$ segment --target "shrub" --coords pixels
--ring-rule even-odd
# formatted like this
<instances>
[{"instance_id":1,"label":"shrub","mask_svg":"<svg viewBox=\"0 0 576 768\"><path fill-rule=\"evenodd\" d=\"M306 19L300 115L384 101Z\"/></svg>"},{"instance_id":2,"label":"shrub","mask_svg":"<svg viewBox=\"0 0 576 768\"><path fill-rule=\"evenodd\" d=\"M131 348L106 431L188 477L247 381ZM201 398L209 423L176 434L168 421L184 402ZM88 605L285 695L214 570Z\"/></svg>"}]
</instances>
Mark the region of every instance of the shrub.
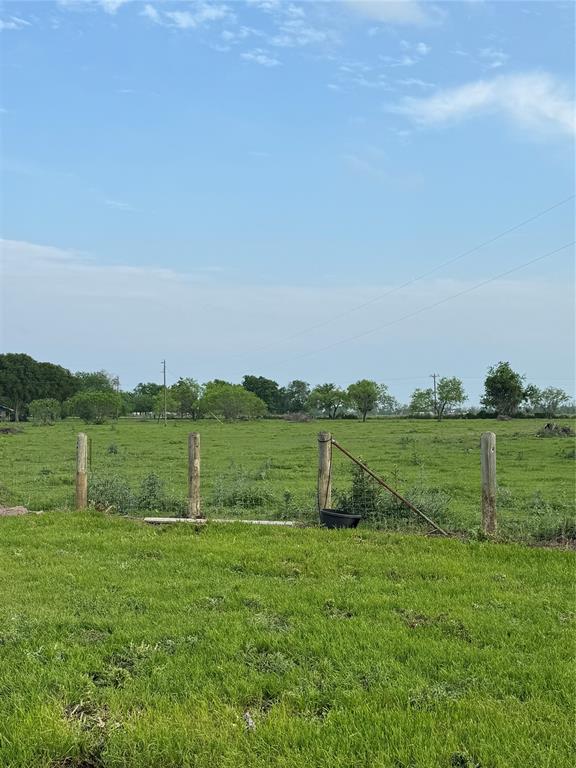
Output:
<instances>
[{"instance_id":1,"label":"shrub","mask_svg":"<svg viewBox=\"0 0 576 768\"><path fill-rule=\"evenodd\" d=\"M109 391L91 391L89 390L80 392L66 402L66 409L68 414L77 416L87 423L101 424L106 422L110 418L117 418L122 406L121 396L117 392Z\"/></svg>"},{"instance_id":2,"label":"shrub","mask_svg":"<svg viewBox=\"0 0 576 768\"><path fill-rule=\"evenodd\" d=\"M408 508L405 504L388 492L358 466L354 465L351 470L352 480L349 492L337 496L338 506L348 513L362 515L362 519L376 524L380 524L392 519L398 520L408 518L417 519L415 513ZM418 509L437 523L444 519L452 498L442 489L418 485L409 489L402 495Z\"/></svg>"},{"instance_id":3,"label":"shrub","mask_svg":"<svg viewBox=\"0 0 576 768\"><path fill-rule=\"evenodd\" d=\"M135 507L136 499L127 481L115 475L94 475L90 477L88 495L90 504L98 510L103 511L111 509L120 514L127 514Z\"/></svg>"},{"instance_id":4,"label":"shrub","mask_svg":"<svg viewBox=\"0 0 576 768\"><path fill-rule=\"evenodd\" d=\"M51 398L33 400L29 405L29 414L33 421L39 424L52 424L61 418L61 406L58 400Z\"/></svg>"}]
</instances>

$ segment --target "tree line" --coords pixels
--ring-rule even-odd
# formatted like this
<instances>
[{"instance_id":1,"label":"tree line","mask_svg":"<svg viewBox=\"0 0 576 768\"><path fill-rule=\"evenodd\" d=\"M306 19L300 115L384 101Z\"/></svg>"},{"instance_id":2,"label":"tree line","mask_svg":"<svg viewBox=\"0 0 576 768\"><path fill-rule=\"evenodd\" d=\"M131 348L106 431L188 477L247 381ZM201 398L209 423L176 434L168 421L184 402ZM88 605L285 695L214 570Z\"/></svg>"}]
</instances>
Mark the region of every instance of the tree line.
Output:
<instances>
[{"instance_id":1,"label":"tree line","mask_svg":"<svg viewBox=\"0 0 576 768\"><path fill-rule=\"evenodd\" d=\"M166 389L156 382L141 382L131 391L121 391L119 380L104 370L73 373L59 365L36 361L27 354L0 354L0 409L15 421L28 418L40 423L51 423L61 418L76 416L87 422L98 423L124 415L136 414L157 419L165 416L197 419L207 417L226 419L257 418L268 415L305 414L333 419L341 417L360 417L364 422L369 415L398 415L441 418L462 411L468 398L462 380L457 377L439 377L434 387L415 389L408 404L403 405L390 393L387 386L368 379L361 379L344 388L330 382L313 386L302 380L294 380L283 386L263 376L245 375L240 385L217 379L200 385L194 378L182 378ZM570 395L556 387L539 388L525 382L525 377L513 370L508 362L501 362L489 368L484 384L484 394L481 401L485 416L514 416L521 411L551 416L570 403Z\"/></svg>"}]
</instances>

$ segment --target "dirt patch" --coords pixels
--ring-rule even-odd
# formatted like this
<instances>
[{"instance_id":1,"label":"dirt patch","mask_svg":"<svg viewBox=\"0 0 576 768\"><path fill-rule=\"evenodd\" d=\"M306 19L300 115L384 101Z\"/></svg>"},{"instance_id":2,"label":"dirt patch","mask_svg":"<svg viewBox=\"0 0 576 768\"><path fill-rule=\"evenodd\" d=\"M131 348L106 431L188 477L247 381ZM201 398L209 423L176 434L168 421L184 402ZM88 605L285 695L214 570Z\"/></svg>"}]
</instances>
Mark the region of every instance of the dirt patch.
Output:
<instances>
[{"instance_id":1,"label":"dirt patch","mask_svg":"<svg viewBox=\"0 0 576 768\"><path fill-rule=\"evenodd\" d=\"M23 432L23 430L19 428L9 427L4 427L0 428L0 434L4 434L11 435L19 434Z\"/></svg>"},{"instance_id":2,"label":"dirt patch","mask_svg":"<svg viewBox=\"0 0 576 768\"><path fill-rule=\"evenodd\" d=\"M29 514L29 510L25 507L21 506L11 507L6 507L0 506L0 517L6 517L22 515Z\"/></svg>"}]
</instances>

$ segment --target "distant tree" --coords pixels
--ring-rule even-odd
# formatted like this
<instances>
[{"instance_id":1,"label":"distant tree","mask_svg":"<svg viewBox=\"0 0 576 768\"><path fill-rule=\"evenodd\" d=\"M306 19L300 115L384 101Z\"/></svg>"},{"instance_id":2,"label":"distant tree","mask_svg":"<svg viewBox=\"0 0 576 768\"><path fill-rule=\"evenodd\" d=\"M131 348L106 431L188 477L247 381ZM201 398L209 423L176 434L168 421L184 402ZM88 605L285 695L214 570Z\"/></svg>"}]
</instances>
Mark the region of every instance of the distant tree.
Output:
<instances>
[{"instance_id":1,"label":"distant tree","mask_svg":"<svg viewBox=\"0 0 576 768\"><path fill-rule=\"evenodd\" d=\"M540 391L539 402L545 415L552 418L557 413L561 406L570 402L570 396L562 389L554 387L548 387Z\"/></svg>"},{"instance_id":2,"label":"distant tree","mask_svg":"<svg viewBox=\"0 0 576 768\"><path fill-rule=\"evenodd\" d=\"M434 403L434 408L436 416L439 421L449 412L454 408L464 403L467 399L462 380L456 377L443 377L438 380L436 391L436 399Z\"/></svg>"},{"instance_id":3,"label":"distant tree","mask_svg":"<svg viewBox=\"0 0 576 768\"><path fill-rule=\"evenodd\" d=\"M283 410L287 413L295 413L307 411L308 403L308 399L310 395L310 387L307 382L300 380L292 380L282 391L284 406Z\"/></svg>"},{"instance_id":4,"label":"distant tree","mask_svg":"<svg viewBox=\"0 0 576 768\"><path fill-rule=\"evenodd\" d=\"M386 385L380 385L379 412L385 415L389 415L398 413L402 407L398 400L390 393Z\"/></svg>"},{"instance_id":5,"label":"distant tree","mask_svg":"<svg viewBox=\"0 0 576 768\"><path fill-rule=\"evenodd\" d=\"M78 391L78 383L74 375L67 369L53 363L40 362L38 365L38 374L39 383L37 392L39 398L55 399L61 403L70 397Z\"/></svg>"},{"instance_id":6,"label":"distant tree","mask_svg":"<svg viewBox=\"0 0 576 768\"><path fill-rule=\"evenodd\" d=\"M362 417L362 421L365 422L368 413L375 410L380 401L381 395L381 387L374 381L363 379L349 386L347 390L347 398L350 405L357 410L358 410Z\"/></svg>"},{"instance_id":7,"label":"distant tree","mask_svg":"<svg viewBox=\"0 0 576 768\"><path fill-rule=\"evenodd\" d=\"M433 413L439 421L449 412L455 407L464 403L467 398L462 381L456 377L443 377L438 380L436 390L436 397L432 388L423 389L417 388L413 393L409 407L409 411L413 414L428 414Z\"/></svg>"},{"instance_id":8,"label":"distant tree","mask_svg":"<svg viewBox=\"0 0 576 768\"><path fill-rule=\"evenodd\" d=\"M420 415L424 414L429 415L434 413L434 399L433 390L430 388L424 389L416 388L412 394L409 406L409 413L412 415Z\"/></svg>"},{"instance_id":9,"label":"distant tree","mask_svg":"<svg viewBox=\"0 0 576 768\"><path fill-rule=\"evenodd\" d=\"M115 385L118 380L110 374L104 370L92 372L76 372L75 377L79 384L79 391L86 391L88 390L106 392L111 391L116 391L117 387Z\"/></svg>"},{"instance_id":10,"label":"distant tree","mask_svg":"<svg viewBox=\"0 0 576 768\"><path fill-rule=\"evenodd\" d=\"M271 413L278 413L282 411L283 404L281 391L277 382L273 380L260 376L247 375L243 377L242 386L248 391L253 393L264 402Z\"/></svg>"},{"instance_id":11,"label":"distant tree","mask_svg":"<svg viewBox=\"0 0 576 768\"><path fill-rule=\"evenodd\" d=\"M348 397L346 392L332 383L326 383L315 387L310 394L308 402L310 407L323 413L330 419L336 418L338 411L348 404Z\"/></svg>"},{"instance_id":12,"label":"distant tree","mask_svg":"<svg viewBox=\"0 0 576 768\"><path fill-rule=\"evenodd\" d=\"M180 404L178 398L168 387L165 393L163 388L162 386L154 398L152 411L155 419L162 419L164 415L164 410L166 407L166 414L175 414L179 413L179 408Z\"/></svg>"},{"instance_id":13,"label":"distant tree","mask_svg":"<svg viewBox=\"0 0 576 768\"><path fill-rule=\"evenodd\" d=\"M527 403L526 411L537 412L542 406L542 391L537 386L530 384L524 389L524 399Z\"/></svg>"},{"instance_id":14,"label":"distant tree","mask_svg":"<svg viewBox=\"0 0 576 768\"><path fill-rule=\"evenodd\" d=\"M174 398L177 405L177 410L181 417L189 416L194 419L199 418L201 411L200 405L202 394L202 387L197 381L191 378L181 378L170 389L171 394Z\"/></svg>"},{"instance_id":15,"label":"distant tree","mask_svg":"<svg viewBox=\"0 0 576 768\"><path fill-rule=\"evenodd\" d=\"M32 401L29 405L29 414L33 421L40 424L52 424L61 418L61 405L59 401L53 398L44 398Z\"/></svg>"},{"instance_id":16,"label":"distant tree","mask_svg":"<svg viewBox=\"0 0 576 768\"><path fill-rule=\"evenodd\" d=\"M202 401L202 407L205 413L229 419L248 418L257 418L265 415L267 410L266 403L251 391L246 390L243 386L224 382L214 381L206 384Z\"/></svg>"},{"instance_id":17,"label":"distant tree","mask_svg":"<svg viewBox=\"0 0 576 768\"><path fill-rule=\"evenodd\" d=\"M149 414L154 413L154 404L156 395L162 390L162 385L152 382L140 383L133 389L131 402L132 406L132 412L138 413Z\"/></svg>"},{"instance_id":18,"label":"distant tree","mask_svg":"<svg viewBox=\"0 0 576 768\"><path fill-rule=\"evenodd\" d=\"M40 363L28 355L17 353L0 354L0 403L4 404L13 409L15 421L19 421L26 411L28 404L35 399L53 398L59 401L64 400L76 391L77 385L73 376L66 368L49 363Z\"/></svg>"},{"instance_id":19,"label":"distant tree","mask_svg":"<svg viewBox=\"0 0 576 768\"><path fill-rule=\"evenodd\" d=\"M117 418L122 407L122 399L119 393L112 391L99 391L89 390L79 392L67 401L65 405L68 414L77 416L87 423L99 424L104 423L111 418Z\"/></svg>"},{"instance_id":20,"label":"distant tree","mask_svg":"<svg viewBox=\"0 0 576 768\"><path fill-rule=\"evenodd\" d=\"M526 390L524 384L525 377L514 371L508 362L500 362L495 366L490 367L484 384L485 392L480 402L487 408L495 410L498 414L511 416L515 414L523 400L526 400Z\"/></svg>"}]
</instances>

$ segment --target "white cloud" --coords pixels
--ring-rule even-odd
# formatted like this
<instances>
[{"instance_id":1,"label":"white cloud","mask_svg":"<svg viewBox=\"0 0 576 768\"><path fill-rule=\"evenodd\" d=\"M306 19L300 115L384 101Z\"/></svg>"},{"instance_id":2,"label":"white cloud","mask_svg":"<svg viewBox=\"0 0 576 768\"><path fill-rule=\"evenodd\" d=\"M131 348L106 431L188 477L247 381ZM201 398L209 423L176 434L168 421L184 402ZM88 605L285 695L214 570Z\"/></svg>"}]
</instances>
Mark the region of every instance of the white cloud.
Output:
<instances>
[{"instance_id":1,"label":"white cloud","mask_svg":"<svg viewBox=\"0 0 576 768\"><path fill-rule=\"evenodd\" d=\"M159 11L154 5L146 4L141 14L153 22L166 27L172 27L183 30L196 29L213 22L235 18L229 7L222 4L218 5L199 0L183 10Z\"/></svg>"},{"instance_id":2,"label":"white cloud","mask_svg":"<svg viewBox=\"0 0 576 768\"><path fill-rule=\"evenodd\" d=\"M0 20L0 30L20 30L32 25L31 23L19 17L12 16L5 20Z\"/></svg>"},{"instance_id":3,"label":"white cloud","mask_svg":"<svg viewBox=\"0 0 576 768\"><path fill-rule=\"evenodd\" d=\"M104 202L107 207L117 210L122 211L131 212L135 212L136 209L128 203L112 199L106 199Z\"/></svg>"},{"instance_id":4,"label":"white cloud","mask_svg":"<svg viewBox=\"0 0 576 768\"><path fill-rule=\"evenodd\" d=\"M405 25L423 25L434 23L443 15L438 7L429 2L422 2L418 0L346 0L347 6L363 16L385 23Z\"/></svg>"},{"instance_id":5,"label":"white cloud","mask_svg":"<svg viewBox=\"0 0 576 768\"><path fill-rule=\"evenodd\" d=\"M133 0L58 0L58 5L66 8L75 9L79 9L83 6L98 6L107 13L111 15L116 14L120 7Z\"/></svg>"},{"instance_id":6,"label":"white cloud","mask_svg":"<svg viewBox=\"0 0 576 768\"><path fill-rule=\"evenodd\" d=\"M485 66L489 69L495 69L504 66L508 61L510 57L504 51L491 48L480 48L479 55Z\"/></svg>"},{"instance_id":7,"label":"white cloud","mask_svg":"<svg viewBox=\"0 0 576 768\"><path fill-rule=\"evenodd\" d=\"M508 117L521 126L538 131L553 131L570 134L574 134L576 127L574 104L566 88L547 73L530 73L496 77L491 80L481 80L438 92L427 98L406 98L390 110L402 114L421 124L440 124L467 118L477 115L499 113Z\"/></svg>"},{"instance_id":8,"label":"white cloud","mask_svg":"<svg viewBox=\"0 0 576 768\"><path fill-rule=\"evenodd\" d=\"M414 86L427 89L434 88L437 86L433 83L422 80L418 78L406 78L404 79L400 79L396 81L397 84L409 87Z\"/></svg>"},{"instance_id":9,"label":"white cloud","mask_svg":"<svg viewBox=\"0 0 576 768\"><path fill-rule=\"evenodd\" d=\"M259 64L259 65L271 68L281 65L281 61L269 55L268 53L261 49L254 49L254 50L246 52L240 54L241 58L247 61Z\"/></svg>"}]
</instances>

